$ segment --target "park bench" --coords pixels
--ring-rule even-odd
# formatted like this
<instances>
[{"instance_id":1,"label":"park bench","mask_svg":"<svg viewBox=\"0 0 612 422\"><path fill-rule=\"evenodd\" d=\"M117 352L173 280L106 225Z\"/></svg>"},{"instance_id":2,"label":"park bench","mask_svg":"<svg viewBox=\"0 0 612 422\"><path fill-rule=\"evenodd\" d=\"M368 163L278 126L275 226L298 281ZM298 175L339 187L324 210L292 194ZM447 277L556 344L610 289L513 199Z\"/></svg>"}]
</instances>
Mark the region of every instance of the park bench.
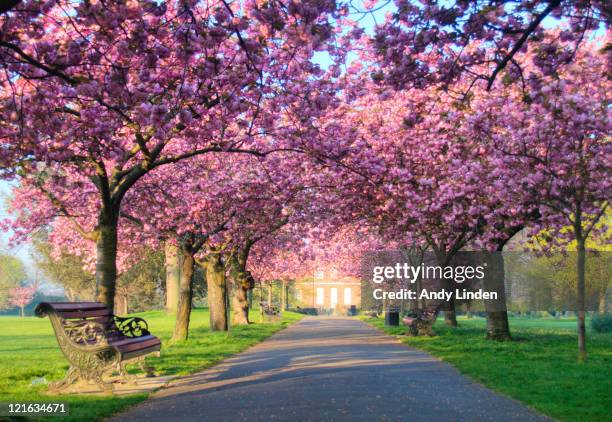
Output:
<instances>
[{"instance_id":1,"label":"park bench","mask_svg":"<svg viewBox=\"0 0 612 422\"><path fill-rule=\"evenodd\" d=\"M271 319L277 319L281 317L280 307L277 305L263 301L261 302L260 303L260 311L263 322L264 317L267 317Z\"/></svg>"},{"instance_id":2,"label":"park bench","mask_svg":"<svg viewBox=\"0 0 612 422\"><path fill-rule=\"evenodd\" d=\"M412 312L406 316L403 317L402 321L407 328L406 335L411 336L426 335L433 336L434 334L432 330L433 325L436 319L437 310L418 310Z\"/></svg>"},{"instance_id":3,"label":"park bench","mask_svg":"<svg viewBox=\"0 0 612 422\"><path fill-rule=\"evenodd\" d=\"M131 380L126 370L126 363L136 363L151 377L153 370L145 365L144 356L154 353L159 354L161 347L161 340L150 334L146 320L136 317L120 317L113 315L105 304L94 302L42 302L35 308L35 314L40 317L49 316L59 347L71 365L64 379L49 386L51 391L60 391L80 381L96 383L105 393L113 393L113 384L103 380L103 376L114 371L119 372L122 383Z\"/></svg>"}]
</instances>

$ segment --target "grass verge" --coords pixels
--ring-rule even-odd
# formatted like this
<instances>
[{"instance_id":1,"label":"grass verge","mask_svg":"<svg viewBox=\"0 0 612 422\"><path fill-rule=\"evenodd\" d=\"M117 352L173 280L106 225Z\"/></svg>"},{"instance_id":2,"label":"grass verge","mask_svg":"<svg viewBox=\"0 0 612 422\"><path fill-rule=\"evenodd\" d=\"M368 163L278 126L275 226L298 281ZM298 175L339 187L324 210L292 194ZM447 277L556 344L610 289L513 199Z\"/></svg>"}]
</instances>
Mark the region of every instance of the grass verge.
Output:
<instances>
[{"instance_id":1,"label":"grass verge","mask_svg":"<svg viewBox=\"0 0 612 422\"><path fill-rule=\"evenodd\" d=\"M146 399L147 393L121 397L103 396L79 396L73 395L51 396L43 394L46 389L45 385L32 385L33 380L43 378L47 381L54 381L62 378L68 368L68 364L58 347L49 320L32 317L0 317L0 402L67 402L71 411L69 417L55 418L62 421L95 421L101 419ZM153 334L161 338L163 342L161 358L151 357L146 360L160 376L174 374L183 375L196 372L263 340L284 327L301 319L302 315L286 311L280 323L257 323L246 326L233 327L229 333L219 332L210 332L208 323L209 315L207 310L195 309L192 314L189 340L170 345L169 341L174 325L174 318L162 311L156 311L134 314L146 319ZM258 313L251 312L251 321L259 321Z\"/></svg>"},{"instance_id":2,"label":"grass verge","mask_svg":"<svg viewBox=\"0 0 612 422\"><path fill-rule=\"evenodd\" d=\"M409 345L429 352L453 365L465 374L494 390L514 398L543 413L561 421L598 421L611 420L612 406L612 335L589 332L587 337L588 359L584 364L577 361L576 321L572 319L530 319L510 318L513 342L496 342L485 339L485 318L474 318L459 320L460 327L454 329L444 325L443 321L438 320L435 326L436 337L405 337L401 341ZM383 318L363 318L363 320L390 334L404 334L403 327L385 327Z\"/></svg>"}]
</instances>

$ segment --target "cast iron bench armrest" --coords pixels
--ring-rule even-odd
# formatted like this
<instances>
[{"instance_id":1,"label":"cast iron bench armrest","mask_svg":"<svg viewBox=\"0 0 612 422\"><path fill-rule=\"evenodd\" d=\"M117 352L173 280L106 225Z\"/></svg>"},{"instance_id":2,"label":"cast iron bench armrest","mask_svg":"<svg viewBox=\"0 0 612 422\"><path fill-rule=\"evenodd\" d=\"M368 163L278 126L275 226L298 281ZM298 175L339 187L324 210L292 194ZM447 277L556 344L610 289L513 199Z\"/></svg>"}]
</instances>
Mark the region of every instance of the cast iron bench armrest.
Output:
<instances>
[{"instance_id":1,"label":"cast iron bench armrest","mask_svg":"<svg viewBox=\"0 0 612 422\"><path fill-rule=\"evenodd\" d=\"M260 305L262 313L269 316L280 315L280 309L278 305L268 304L268 302L260 302Z\"/></svg>"},{"instance_id":2,"label":"cast iron bench armrest","mask_svg":"<svg viewBox=\"0 0 612 422\"><path fill-rule=\"evenodd\" d=\"M135 317L121 317L113 315L114 328L116 328L123 336L130 337L139 337L149 335L148 324L143 318Z\"/></svg>"}]
</instances>

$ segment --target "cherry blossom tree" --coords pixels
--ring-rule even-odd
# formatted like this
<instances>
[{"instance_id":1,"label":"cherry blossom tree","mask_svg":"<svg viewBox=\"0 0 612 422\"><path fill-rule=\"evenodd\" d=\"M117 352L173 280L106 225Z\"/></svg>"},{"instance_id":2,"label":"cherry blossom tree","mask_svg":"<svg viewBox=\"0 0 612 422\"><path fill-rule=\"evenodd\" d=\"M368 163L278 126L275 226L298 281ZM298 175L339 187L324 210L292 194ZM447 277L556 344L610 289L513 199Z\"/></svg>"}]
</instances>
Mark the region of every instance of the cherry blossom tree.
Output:
<instances>
[{"instance_id":1,"label":"cherry blossom tree","mask_svg":"<svg viewBox=\"0 0 612 422\"><path fill-rule=\"evenodd\" d=\"M411 88L400 92L390 92L386 86L370 80L371 68L355 69L355 79L348 88L346 108L338 112L338 120L342 119L356 130L347 133L347 142L352 153L339 164L346 169L342 182L345 211L366 224L377 228L382 238L398 242L400 248L431 248L440 266L448 266L458 252L466 248L472 249L501 250L508 240L525 226L526 222L538 217L537 204L533 192L521 188L512 174L500 167L490 142L482 137L470 122L477 121L479 102L458 101L434 88L424 89ZM507 312L496 311L489 314L488 337L498 339L509 338ZM448 323L455 326L454 306L451 301L445 314ZM486 87L481 84L471 87L477 99L486 94ZM503 287L503 273L499 272L493 281Z\"/></svg>"},{"instance_id":2,"label":"cherry blossom tree","mask_svg":"<svg viewBox=\"0 0 612 422\"><path fill-rule=\"evenodd\" d=\"M117 233L122 204L129 190L149 171L198 155L213 152L266 154L275 146L257 144L256 137L274 122L274 115L295 96L304 97L303 75L317 76L321 71L309 61L314 50L322 48L331 31L327 18L334 8L333 2L308 2L286 6L280 2L260 3L176 1L159 4L151 1L117 2L33 2L27 2L1 17L3 27L0 50L3 65L1 106L2 118L6 123L0 131L4 154L20 157L21 163L6 172L21 176L22 183L43 191L49 198L56 213L72 218L65 195L73 192L55 188L69 176L98 196L92 211L98 216L93 230L77 229L81 234L97 243L96 273L100 299L112 308L116 275ZM281 98L279 91L288 92L290 96Z\"/></svg>"},{"instance_id":3,"label":"cherry blossom tree","mask_svg":"<svg viewBox=\"0 0 612 422\"><path fill-rule=\"evenodd\" d=\"M481 118L489 119L484 127L478 123L478 133L490 135L490 141L495 148L496 161L506 172L506 179L513 180L525 191L530 191L538 197L540 218L530 226L531 234L545 237L545 249L551 250L560 246L564 248L576 241L577 261L578 345L580 359L586 359L585 306L586 239L597 238L607 244L607 224L599 224L609 205L612 189L609 178L610 170L610 117L609 100L610 82L605 78L606 66L605 58L591 49L579 51L576 61L554 77L545 77L532 80L532 92L527 102L523 96L511 91L486 102Z\"/></svg>"},{"instance_id":4,"label":"cherry blossom tree","mask_svg":"<svg viewBox=\"0 0 612 422\"><path fill-rule=\"evenodd\" d=\"M20 313L21 317L25 317L24 310L25 306L31 303L37 290L37 286L24 286L22 287L14 287L9 290L9 303L20 308Z\"/></svg>"}]
</instances>

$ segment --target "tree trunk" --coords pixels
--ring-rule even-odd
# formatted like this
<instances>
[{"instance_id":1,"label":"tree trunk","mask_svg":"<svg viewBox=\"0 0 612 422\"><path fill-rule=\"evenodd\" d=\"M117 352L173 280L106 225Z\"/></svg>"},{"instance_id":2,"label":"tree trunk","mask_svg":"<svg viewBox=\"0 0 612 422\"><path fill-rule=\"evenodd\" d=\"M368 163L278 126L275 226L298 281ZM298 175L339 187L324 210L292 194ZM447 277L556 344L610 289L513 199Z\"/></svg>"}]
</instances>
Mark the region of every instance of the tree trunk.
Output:
<instances>
[{"instance_id":1,"label":"tree trunk","mask_svg":"<svg viewBox=\"0 0 612 422\"><path fill-rule=\"evenodd\" d=\"M272 304L273 294L272 290L273 286L273 282L271 281L270 280L268 287L268 305L270 305Z\"/></svg>"},{"instance_id":2,"label":"tree trunk","mask_svg":"<svg viewBox=\"0 0 612 422\"><path fill-rule=\"evenodd\" d=\"M218 253L208 254L204 261L208 291L208 299L210 319L210 327L211 331L227 331L228 327L227 310L227 296L225 270L221 261L221 255Z\"/></svg>"},{"instance_id":3,"label":"tree trunk","mask_svg":"<svg viewBox=\"0 0 612 422\"><path fill-rule=\"evenodd\" d=\"M419 276L416 281L416 301L415 299L416 305L416 311L420 311L420 310L424 309L424 307L423 303L424 299L420 299L420 295L422 287L422 281L420 276Z\"/></svg>"},{"instance_id":4,"label":"tree trunk","mask_svg":"<svg viewBox=\"0 0 612 422\"><path fill-rule=\"evenodd\" d=\"M165 259L166 281L166 303L165 307L167 312L176 314L179 300L180 281L182 260L182 254L179 247L169 242L167 242L165 246Z\"/></svg>"},{"instance_id":5,"label":"tree trunk","mask_svg":"<svg viewBox=\"0 0 612 422\"><path fill-rule=\"evenodd\" d=\"M585 240L581 236L577 236L577 307L578 319L577 323L579 356L579 361L583 361L587 358L586 345L585 311L585 271L586 259Z\"/></svg>"},{"instance_id":6,"label":"tree trunk","mask_svg":"<svg viewBox=\"0 0 612 422\"><path fill-rule=\"evenodd\" d=\"M511 339L507 312L505 292L505 272L503 256L501 251L490 253L485 252L487 267L483 285L485 291L496 292L498 295L497 300L484 300L485 308L487 312L487 339L502 341Z\"/></svg>"},{"instance_id":7,"label":"tree trunk","mask_svg":"<svg viewBox=\"0 0 612 422\"><path fill-rule=\"evenodd\" d=\"M608 273L609 265L607 262L603 268L600 267L599 278L600 278L601 286L598 301L598 312L600 315L604 315L608 312L607 305L607 298L609 279Z\"/></svg>"},{"instance_id":8,"label":"tree trunk","mask_svg":"<svg viewBox=\"0 0 612 422\"><path fill-rule=\"evenodd\" d=\"M65 293L69 301L72 302L76 301L76 296L74 292L71 288L66 287L65 288L64 287Z\"/></svg>"},{"instance_id":9,"label":"tree trunk","mask_svg":"<svg viewBox=\"0 0 612 422\"><path fill-rule=\"evenodd\" d=\"M284 311L287 309L287 283L285 280L281 281L281 310Z\"/></svg>"},{"instance_id":10,"label":"tree trunk","mask_svg":"<svg viewBox=\"0 0 612 422\"><path fill-rule=\"evenodd\" d=\"M22 319L25 316L24 307L25 306L20 306L20 315Z\"/></svg>"},{"instance_id":11,"label":"tree trunk","mask_svg":"<svg viewBox=\"0 0 612 422\"><path fill-rule=\"evenodd\" d=\"M172 338L173 341L188 340L188 334L192 304L193 288L194 256L190 248L186 247L181 247L182 259L182 271L180 272L179 293L178 304L176 314L176 319L174 331Z\"/></svg>"},{"instance_id":12,"label":"tree trunk","mask_svg":"<svg viewBox=\"0 0 612 422\"><path fill-rule=\"evenodd\" d=\"M448 302L446 310L444 312L444 317L446 325L452 327L457 327L458 323L456 317L455 300L453 295Z\"/></svg>"},{"instance_id":13,"label":"tree trunk","mask_svg":"<svg viewBox=\"0 0 612 422\"><path fill-rule=\"evenodd\" d=\"M466 303L466 318L471 319L473 318L471 308L472 306L472 302L471 300Z\"/></svg>"},{"instance_id":14,"label":"tree trunk","mask_svg":"<svg viewBox=\"0 0 612 422\"><path fill-rule=\"evenodd\" d=\"M118 293L116 297L116 301L115 314L118 315L125 315L128 313L127 308L127 303L128 299L127 294L123 293Z\"/></svg>"},{"instance_id":15,"label":"tree trunk","mask_svg":"<svg viewBox=\"0 0 612 422\"><path fill-rule=\"evenodd\" d=\"M102 212L99 218L97 227L98 237L96 244L96 250L97 254L96 261L96 284L98 292L98 300L107 305L111 312L114 312L114 306L117 271L116 263L117 253L117 218L114 216L109 216Z\"/></svg>"},{"instance_id":16,"label":"tree trunk","mask_svg":"<svg viewBox=\"0 0 612 422\"><path fill-rule=\"evenodd\" d=\"M453 293L449 300L443 309L444 309L444 317L446 325L452 327L457 327L458 325L456 317L455 296L454 292L455 290L449 280L443 281L444 289ZM442 249L435 250L436 257L438 264L443 268L450 264L452 256L448 254Z\"/></svg>"},{"instance_id":17,"label":"tree trunk","mask_svg":"<svg viewBox=\"0 0 612 422\"><path fill-rule=\"evenodd\" d=\"M230 274L232 283L231 290L232 325L249 325L249 304L248 299L249 279L248 281L245 265L247 261L240 258L238 251L230 257Z\"/></svg>"}]
</instances>

